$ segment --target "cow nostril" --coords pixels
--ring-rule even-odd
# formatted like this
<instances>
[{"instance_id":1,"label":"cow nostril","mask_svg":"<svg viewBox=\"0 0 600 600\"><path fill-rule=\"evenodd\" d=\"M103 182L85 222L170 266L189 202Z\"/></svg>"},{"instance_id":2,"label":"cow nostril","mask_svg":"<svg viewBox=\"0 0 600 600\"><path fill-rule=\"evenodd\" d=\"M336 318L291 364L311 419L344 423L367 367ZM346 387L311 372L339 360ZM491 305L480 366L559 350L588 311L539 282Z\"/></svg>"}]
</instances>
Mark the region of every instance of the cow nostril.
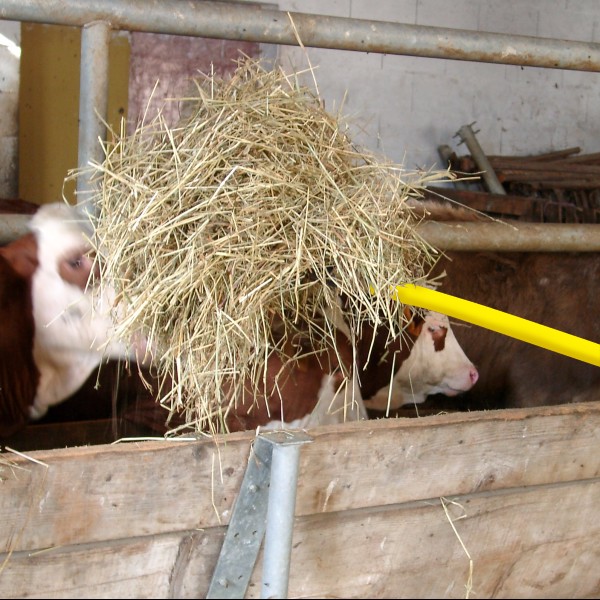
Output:
<instances>
[{"instance_id":1,"label":"cow nostril","mask_svg":"<svg viewBox=\"0 0 600 600\"><path fill-rule=\"evenodd\" d=\"M471 383L474 385L477 381L479 377L479 375L477 370L474 366L470 371L469 375L470 377Z\"/></svg>"}]
</instances>

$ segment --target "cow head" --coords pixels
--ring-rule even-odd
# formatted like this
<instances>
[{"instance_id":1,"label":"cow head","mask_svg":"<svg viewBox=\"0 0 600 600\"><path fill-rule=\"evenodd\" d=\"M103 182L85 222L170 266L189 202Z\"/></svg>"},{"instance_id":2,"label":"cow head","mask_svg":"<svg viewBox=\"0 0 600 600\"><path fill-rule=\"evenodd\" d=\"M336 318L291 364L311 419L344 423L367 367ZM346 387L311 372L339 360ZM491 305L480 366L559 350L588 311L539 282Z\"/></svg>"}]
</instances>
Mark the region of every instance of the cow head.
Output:
<instances>
[{"instance_id":1,"label":"cow head","mask_svg":"<svg viewBox=\"0 0 600 600\"><path fill-rule=\"evenodd\" d=\"M447 316L433 311L429 311L421 315L413 313L405 330L409 338L397 371L390 373L390 384L379 389L365 404L368 408L379 410L394 409L408 403L422 403L428 395L439 394L454 396L471 389L478 379L478 371L468 358L456 339L452 330Z\"/></svg>"},{"instance_id":2,"label":"cow head","mask_svg":"<svg viewBox=\"0 0 600 600\"><path fill-rule=\"evenodd\" d=\"M145 352L144 342L140 339L129 344L116 339L116 321L118 317L114 289L106 282L98 285L99 269L92 252L93 229L89 220L68 204L56 203L41 206L29 224L36 242L37 266L31 278L31 290L35 328L33 351L34 361L39 371L39 382L30 415L34 419L44 415L48 407L63 400L77 390L104 358L122 358L133 359Z\"/></svg>"}]
</instances>

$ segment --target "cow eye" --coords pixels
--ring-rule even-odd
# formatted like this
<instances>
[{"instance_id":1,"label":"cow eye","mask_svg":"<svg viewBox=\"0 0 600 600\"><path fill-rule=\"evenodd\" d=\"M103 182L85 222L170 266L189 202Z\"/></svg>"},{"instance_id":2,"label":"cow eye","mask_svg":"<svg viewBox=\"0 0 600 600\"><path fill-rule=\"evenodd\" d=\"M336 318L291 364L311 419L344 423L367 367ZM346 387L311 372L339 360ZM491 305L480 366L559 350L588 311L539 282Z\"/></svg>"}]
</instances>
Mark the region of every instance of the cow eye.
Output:
<instances>
[{"instance_id":1,"label":"cow eye","mask_svg":"<svg viewBox=\"0 0 600 600\"><path fill-rule=\"evenodd\" d=\"M77 270L82 268L83 262L82 258L80 257L76 257L78 258L71 259L67 262L72 269Z\"/></svg>"}]
</instances>

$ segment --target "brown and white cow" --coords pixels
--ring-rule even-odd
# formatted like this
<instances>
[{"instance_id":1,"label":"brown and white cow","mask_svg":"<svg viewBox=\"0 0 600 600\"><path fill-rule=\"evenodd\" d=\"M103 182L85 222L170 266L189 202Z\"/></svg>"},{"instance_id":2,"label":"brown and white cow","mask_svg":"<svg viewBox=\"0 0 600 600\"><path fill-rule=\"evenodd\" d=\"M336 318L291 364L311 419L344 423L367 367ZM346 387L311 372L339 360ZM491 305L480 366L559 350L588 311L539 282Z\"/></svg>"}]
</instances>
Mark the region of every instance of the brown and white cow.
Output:
<instances>
[{"instance_id":1,"label":"brown and white cow","mask_svg":"<svg viewBox=\"0 0 600 600\"><path fill-rule=\"evenodd\" d=\"M600 252L458 252L447 251L434 268L432 277L439 277L439 291L508 313L600 344ZM528 407L600 400L600 369L596 366L469 323L457 321L454 331L459 342L467 351L480 372L478 384L461 396L457 404L463 410L493 409L515 407ZM426 202L422 205L429 213L428 218L441 221L477 221L483 218L473 211L455 208L435 202Z\"/></svg>"},{"instance_id":2,"label":"brown and white cow","mask_svg":"<svg viewBox=\"0 0 600 600\"><path fill-rule=\"evenodd\" d=\"M366 407L380 411L398 408L409 403L419 404L424 402L429 395L440 394L453 397L472 389L479 377L477 368L466 355L454 334L447 316L433 311L425 311L424 314L414 313L406 328L408 343L404 341L404 348L397 340L388 345L377 361L370 357L364 359L363 374L361 378Z\"/></svg>"},{"instance_id":3,"label":"brown and white cow","mask_svg":"<svg viewBox=\"0 0 600 600\"><path fill-rule=\"evenodd\" d=\"M114 304L110 286L101 286L102 294L89 281L95 270L93 259L89 256L91 232L90 223L65 204L43 205L31 221L31 233L0 249L0 307L5 325L0 344L1 383L0 416L4 434L13 426L20 426L30 418L41 418L49 407L62 402L76 391L105 358L133 358L134 351L142 352L143 344L130 348L114 340L115 321ZM391 383L392 370L388 368L381 377L380 355L390 348L374 346L370 334L365 330L355 341L338 313L334 312L329 318L337 333L337 348L316 353L307 346L300 358L292 360L276 355L270 357L267 366L264 393L256 396L255 386L248 386L248 392L227 415L227 427L231 431L275 424L300 427L362 419L367 416L363 400L364 393L375 386L374 391ZM414 315L402 339L394 341L395 365L399 369L392 386L391 403L395 406L408 402L422 402L427 394L440 392L450 395L466 390L476 382L477 372L455 340L446 317L425 312L424 318ZM147 406L134 405L133 419L148 419L166 433L166 424L155 415L165 410L147 395ZM387 388L378 397L388 402Z\"/></svg>"},{"instance_id":4,"label":"brown and white cow","mask_svg":"<svg viewBox=\"0 0 600 600\"><path fill-rule=\"evenodd\" d=\"M389 341L383 327L375 336L371 326L365 324L360 335L353 342L350 330L334 310L329 316L331 325L335 328L336 347L315 351L309 339L299 340L295 346L282 353L272 353L266 362L264 374L259 375L260 384L250 380L246 381L244 388L219 422L224 422L228 431L283 428L305 428L368 419L367 408L386 408L389 400L386 389L378 402L363 400L391 383L395 369L398 373L392 386L391 407L411 402L422 402L428 394L439 393L453 395L469 389L477 381L477 371L455 339L447 317L432 312L412 313L401 339ZM155 434L162 435L184 424L177 415L172 416L169 426L162 420L157 419L157 410L165 412L149 397L126 410L125 418L136 425L151 428Z\"/></svg>"},{"instance_id":5,"label":"brown and white cow","mask_svg":"<svg viewBox=\"0 0 600 600\"><path fill-rule=\"evenodd\" d=\"M90 285L98 271L90 254L92 229L88 220L80 215L75 208L63 203L42 205L31 218L29 233L0 249L0 434L7 435L23 426L30 419L38 419L46 413L49 407L63 401L77 390L104 358L132 358L145 352L143 341L130 346L115 340L114 298L109 285L97 286Z\"/></svg>"},{"instance_id":6,"label":"brown and white cow","mask_svg":"<svg viewBox=\"0 0 600 600\"><path fill-rule=\"evenodd\" d=\"M308 351L299 360L287 362L278 357L271 357L267 365L267 392L257 399L248 389L247 400L237 404L235 412L228 417L229 430L283 427L297 427L306 428L326 424L336 424L368 418L367 409L383 410L398 407L407 403L421 403L431 394L457 395L470 389L478 380L478 371L455 339L447 316L429 311L423 313L411 312L409 321L400 338L390 342L384 329L374 333L370 325L364 325L361 335L352 343L350 329L342 322L340 314L332 315L332 323L336 328L336 348L318 353Z\"/></svg>"},{"instance_id":7,"label":"brown and white cow","mask_svg":"<svg viewBox=\"0 0 600 600\"><path fill-rule=\"evenodd\" d=\"M265 377L259 387L249 381L234 408L227 414L226 423L229 431L251 430L259 427L271 429L276 428L310 428L318 425L335 424L368 418L356 380L352 372L353 356L352 349L343 333L336 332L336 349L331 348L316 352L307 346L298 357L273 354L267 360Z\"/></svg>"}]
</instances>

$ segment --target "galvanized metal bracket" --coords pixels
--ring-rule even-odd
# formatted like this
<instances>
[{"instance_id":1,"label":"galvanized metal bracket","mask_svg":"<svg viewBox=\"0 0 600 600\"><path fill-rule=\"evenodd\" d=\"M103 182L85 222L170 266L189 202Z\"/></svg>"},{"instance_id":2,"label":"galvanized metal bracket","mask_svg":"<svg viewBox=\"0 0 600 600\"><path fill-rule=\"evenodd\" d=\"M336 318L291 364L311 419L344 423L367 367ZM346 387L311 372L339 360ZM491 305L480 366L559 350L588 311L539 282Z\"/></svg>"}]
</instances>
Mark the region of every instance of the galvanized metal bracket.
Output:
<instances>
[{"instance_id":1,"label":"galvanized metal bracket","mask_svg":"<svg viewBox=\"0 0 600 600\"><path fill-rule=\"evenodd\" d=\"M286 598L287 594L287 582L289 574L289 555L291 551L291 528L294 516L299 452L301 445L313 441L312 437L300 430L275 430L258 434L252 445L246 470L238 496L235 502L225 538L206 598L211 599L244 598L265 533L269 531L265 544L265 559L263 569L263 588L268 597ZM277 557L277 564L272 564L267 555ZM267 550L268 540L271 551ZM282 540L286 547L281 548Z\"/></svg>"}]
</instances>

